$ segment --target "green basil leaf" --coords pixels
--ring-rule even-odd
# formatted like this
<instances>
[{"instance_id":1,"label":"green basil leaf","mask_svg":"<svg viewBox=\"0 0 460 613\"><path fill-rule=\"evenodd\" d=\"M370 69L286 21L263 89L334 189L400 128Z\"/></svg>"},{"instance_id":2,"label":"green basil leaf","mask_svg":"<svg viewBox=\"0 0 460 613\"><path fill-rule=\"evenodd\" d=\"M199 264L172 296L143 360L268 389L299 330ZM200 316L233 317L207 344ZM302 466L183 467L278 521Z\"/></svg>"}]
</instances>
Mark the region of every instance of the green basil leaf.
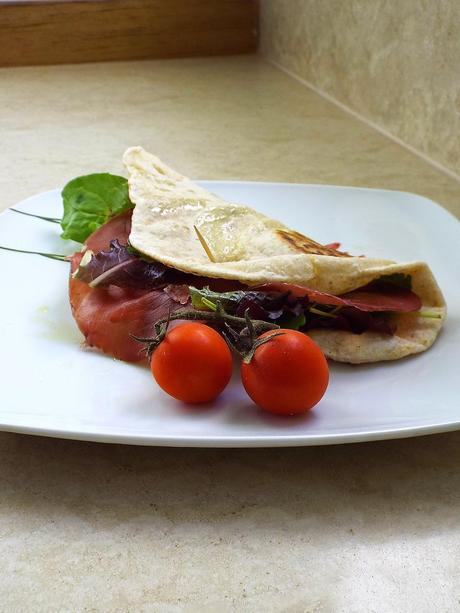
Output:
<instances>
[{"instance_id":1,"label":"green basil leaf","mask_svg":"<svg viewBox=\"0 0 460 613\"><path fill-rule=\"evenodd\" d=\"M127 178L107 173L98 173L75 178L64 187L62 194L64 209L64 214L61 222L62 232L62 238L72 240L83 243L89 235L113 217L133 207L129 198Z\"/></svg>"}]
</instances>

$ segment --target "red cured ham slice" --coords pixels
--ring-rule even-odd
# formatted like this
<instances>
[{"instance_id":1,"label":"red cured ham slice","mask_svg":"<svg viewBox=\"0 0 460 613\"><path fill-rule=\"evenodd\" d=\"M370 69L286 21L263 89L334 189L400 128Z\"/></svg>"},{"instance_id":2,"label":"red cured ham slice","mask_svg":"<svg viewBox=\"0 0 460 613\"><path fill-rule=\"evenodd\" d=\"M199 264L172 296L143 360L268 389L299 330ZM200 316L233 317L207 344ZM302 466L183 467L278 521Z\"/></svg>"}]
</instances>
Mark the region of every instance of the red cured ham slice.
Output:
<instances>
[{"instance_id":1,"label":"red cured ham slice","mask_svg":"<svg viewBox=\"0 0 460 613\"><path fill-rule=\"evenodd\" d=\"M346 306L353 307L359 310L369 312L381 312L385 311L400 312L410 312L419 310L422 306L420 298L416 294L409 290L388 284L382 284L382 288L369 285L361 289L349 292L339 297L297 285L284 283L269 283L257 287L258 290L270 292L288 292L297 298L306 297L312 302L332 306Z\"/></svg>"},{"instance_id":2,"label":"red cured ham slice","mask_svg":"<svg viewBox=\"0 0 460 613\"><path fill-rule=\"evenodd\" d=\"M92 288L87 284L71 277L69 283L70 301L73 315L89 346L93 346L118 359L134 362L144 360L146 355L141 353L142 345L133 339L131 335L143 337L152 335L154 323L159 319L166 316L170 309L174 310L179 306L162 290L131 290L110 286L106 288ZM110 241L116 239L121 243L127 244L131 222L131 211L116 217L92 234L86 241L87 247L95 252L108 249ZM83 254L78 252L71 259L71 272L75 271L79 264Z\"/></svg>"},{"instance_id":3,"label":"red cured ham slice","mask_svg":"<svg viewBox=\"0 0 460 613\"><path fill-rule=\"evenodd\" d=\"M122 360L135 362L145 359L145 354L141 353L142 345L130 335L145 337L152 336L155 322L161 318L167 316L169 309L174 310L178 305L162 290L145 291L127 290L111 286L107 288L92 288L80 303L74 314L80 329L84 336L88 345L93 346L114 357Z\"/></svg>"},{"instance_id":4,"label":"red cured ham slice","mask_svg":"<svg viewBox=\"0 0 460 613\"><path fill-rule=\"evenodd\" d=\"M344 294L340 297L349 305L359 309L359 310L371 312L385 311L390 312L412 312L420 310L422 306L421 299L415 293L410 290L387 284L381 284L386 289L375 288L370 286Z\"/></svg>"},{"instance_id":5,"label":"red cured ham slice","mask_svg":"<svg viewBox=\"0 0 460 613\"><path fill-rule=\"evenodd\" d=\"M131 230L131 224L132 210L128 211L115 217L91 234L85 242L86 246L94 252L105 251L110 248L110 241L117 239L121 245L127 245L129 235Z\"/></svg>"},{"instance_id":6,"label":"red cured ham slice","mask_svg":"<svg viewBox=\"0 0 460 613\"><path fill-rule=\"evenodd\" d=\"M339 242L332 242L334 243L330 243L323 246L327 247L329 249L338 250L340 247L341 243Z\"/></svg>"}]
</instances>

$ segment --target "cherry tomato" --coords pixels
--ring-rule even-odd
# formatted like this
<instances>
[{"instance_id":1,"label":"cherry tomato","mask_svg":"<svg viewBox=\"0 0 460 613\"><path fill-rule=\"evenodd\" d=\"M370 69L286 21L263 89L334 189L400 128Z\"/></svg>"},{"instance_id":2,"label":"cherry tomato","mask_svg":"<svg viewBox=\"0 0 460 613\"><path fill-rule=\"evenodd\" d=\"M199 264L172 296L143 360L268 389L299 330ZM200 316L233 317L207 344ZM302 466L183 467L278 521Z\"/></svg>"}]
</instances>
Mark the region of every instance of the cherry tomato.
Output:
<instances>
[{"instance_id":1,"label":"cherry tomato","mask_svg":"<svg viewBox=\"0 0 460 613\"><path fill-rule=\"evenodd\" d=\"M249 364L241 363L241 374L242 382L246 391L253 401L261 408L270 412L285 415L293 415L302 413L307 411L317 404L324 394L328 385L329 375L327 362L320 348L307 336L301 332L290 330L268 331L258 338L274 337L257 348Z\"/></svg>"},{"instance_id":2,"label":"cherry tomato","mask_svg":"<svg viewBox=\"0 0 460 613\"><path fill-rule=\"evenodd\" d=\"M232 372L232 358L230 350L222 337L213 329L201 323L190 322L182 324L169 331L164 339L154 351L151 361L151 369L153 376L160 387L166 392L175 398L187 403L198 403L211 401L220 394L229 382Z\"/></svg>"}]
</instances>

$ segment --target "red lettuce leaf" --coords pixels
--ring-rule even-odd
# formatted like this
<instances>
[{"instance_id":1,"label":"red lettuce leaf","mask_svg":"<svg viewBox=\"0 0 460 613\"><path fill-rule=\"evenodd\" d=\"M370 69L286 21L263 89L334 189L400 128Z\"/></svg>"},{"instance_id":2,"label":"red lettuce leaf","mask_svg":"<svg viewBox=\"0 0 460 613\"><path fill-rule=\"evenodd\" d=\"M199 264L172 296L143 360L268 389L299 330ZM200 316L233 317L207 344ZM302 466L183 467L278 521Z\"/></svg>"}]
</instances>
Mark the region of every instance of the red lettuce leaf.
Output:
<instances>
[{"instance_id":1,"label":"red lettuce leaf","mask_svg":"<svg viewBox=\"0 0 460 613\"><path fill-rule=\"evenodd\" d=\"M105 287L112 285L125 288L139 289L154 289L166 284L170 269L158 262L147 262L129 251L127 247L122 245L116 240L111 240L109 251L101 251L93 255L88 263L79 266L73 277L87 283L92 287Z\"/></svg>"},{"instance_id":2,"label":"red lettuce leaf","mask_svg":"<svg viewBox=\"0 0 460 613\"><path fill-rule=\"evenodd\" d=\"M250 317L276 323L282 327L287 327L304 331L320 328L329 328L348 331L354 334L360 334L366 331L372 331L390 335L394 334L395 326L390 314L361 309L350 305L345 302L339 303L339 308L334 304L322 303L310 300L313 294L315 298L329 295L303 288L296 295L288 291L281 292L254 290L250 289L218 294L208 288L199 289L191 287L189 289L192 300L192 305L198 309L209 307L201 300L205 298L216 305L219 300L228 313L243 317L247 311ZM273 284L264 286L272 288Z\"/></svg>"}]
</instances>

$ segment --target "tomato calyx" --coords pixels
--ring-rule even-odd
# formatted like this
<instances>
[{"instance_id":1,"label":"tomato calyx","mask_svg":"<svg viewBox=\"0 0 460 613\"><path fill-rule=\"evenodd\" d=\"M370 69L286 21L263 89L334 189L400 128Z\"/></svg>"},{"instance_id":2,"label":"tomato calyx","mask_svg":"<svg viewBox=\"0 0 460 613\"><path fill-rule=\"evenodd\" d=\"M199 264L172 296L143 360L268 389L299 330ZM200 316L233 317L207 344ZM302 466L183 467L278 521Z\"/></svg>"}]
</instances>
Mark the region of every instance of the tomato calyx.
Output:
<instances>
[{"instance_id":1,"label":"tomato calyx","mask_svg":"<svg viewBox=\"0 0 460 613\"><path fill-rule=\"evenodd\" d=\"M203 322L216 326L231 349L240 355L245 363L250 362L257 348L282 332L276 332L281 326L261 320L254 320L250 318L248 308L243 317L229 315L218 300L215 311L204 311L188 309L180 309L168 314L168 316L157 321L154 326L154 336L148 338L132 337L136 340L144 344L144 350L149 358L166 336L170 322L174 320L183 320ZM262 334L269 331L276 331L271 335L263 339L257 338Z\"/></svg>"},{"instance_id":2,"label":"tomato calyx","mask_svg":"<svg viewBox=\"0 0 460 613\"><path fill-rule=\"evenodd\" d=\"M260 336L263 332L271 330L260 330L259 323L267 323L260 320L252 320L249 316L249 309L246 309L244 319L246 326L240 332L236 332L233 328L227 325L225 331L222 331L224 337L231 349L240 355L244 363L249 364L254 356L256 349L266 343L271 341L274 337L285 334L279 330L279 325L271 324L273 333L260 339Z\"/></svg>"}]
</instances>

